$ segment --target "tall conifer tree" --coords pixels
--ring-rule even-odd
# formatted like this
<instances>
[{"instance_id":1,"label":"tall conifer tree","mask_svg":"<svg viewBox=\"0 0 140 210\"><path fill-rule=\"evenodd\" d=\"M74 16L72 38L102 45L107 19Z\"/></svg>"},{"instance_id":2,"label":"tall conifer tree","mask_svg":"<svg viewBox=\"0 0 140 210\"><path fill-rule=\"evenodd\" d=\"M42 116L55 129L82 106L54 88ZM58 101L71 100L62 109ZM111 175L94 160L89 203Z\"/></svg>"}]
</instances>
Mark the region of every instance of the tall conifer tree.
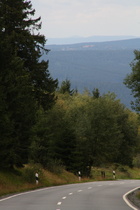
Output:
<instances>
[{"instance_id":1,"label":"tall conifer tree","mask_svg":"<svg viewBox=\"0 0 140 210\"><path fill-rule=\"evenodd\" d=\"M0 147L2 151L0 153L0 166L6 166L21 165L27 161L28 157L28 148L30 144L29 137L31 128L34 123L36 109L41 106L46 110L50 108L54 102L55 98L54 92L57 85L57 80L53 80L50 75L48 69L48 62L40 61L43 52L47 53L49 51L45 47L46 40L44 36L39 34L38 32L41 27L40 17L36 19L32 19L35 13L35 12L30 1L26 0L0 0L0 60L1 64L0 69L0 112L3 120L0 120Z\"/></svg>"}]
</instances>

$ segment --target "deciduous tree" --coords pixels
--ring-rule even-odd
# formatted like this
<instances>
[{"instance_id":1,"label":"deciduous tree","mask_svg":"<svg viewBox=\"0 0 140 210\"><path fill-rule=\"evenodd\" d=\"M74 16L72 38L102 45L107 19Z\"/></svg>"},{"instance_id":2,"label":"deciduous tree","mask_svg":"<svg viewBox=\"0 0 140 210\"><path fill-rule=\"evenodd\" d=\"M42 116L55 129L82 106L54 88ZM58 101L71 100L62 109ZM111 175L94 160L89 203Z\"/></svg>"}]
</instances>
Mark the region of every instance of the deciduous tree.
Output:
<instances>
[{"instance_id":1,"label":"deciduous tree","mask_svg":"<svg viewBox=\"0 0 140 210\"><path fill-rule=\"evenodd\" d=\"M135 99L134 103L133 101L132 104L132 108L139 112L140 110L140 51L136 50L134 52L135 57L132 63L130 64L132 71L131 73L127 75L124 81L124 84L129 88L130 88Z\"/></svg>"}]
</instances>

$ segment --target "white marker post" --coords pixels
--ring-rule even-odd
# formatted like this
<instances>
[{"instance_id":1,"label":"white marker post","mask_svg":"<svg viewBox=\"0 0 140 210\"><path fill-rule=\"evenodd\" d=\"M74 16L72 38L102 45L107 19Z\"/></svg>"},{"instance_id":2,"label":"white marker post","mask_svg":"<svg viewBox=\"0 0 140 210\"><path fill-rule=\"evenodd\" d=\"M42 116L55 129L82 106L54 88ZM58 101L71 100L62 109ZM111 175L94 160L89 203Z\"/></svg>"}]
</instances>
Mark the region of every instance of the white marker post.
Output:
<instances>
[{"instance_id":1,"label":"white marker post","mask_svg":"<svg viewBox=\"0 0 140 210\"><path fill-rule=\"evenodd\" d=\"M117 178L116 177L116 174L114 170L113 171L113 179Z\"/></svg>"},{"instance_id":2,"label":"white marker post","mask_svg":"<svg viewBox=\"0 0 140 210\"><path fill-rule=\"evenodd\" d=\"M81 172L79 171L78 173L79 177L79 181L81 181Z\"/></svg>"},{"instance_id":3,"label":"white marker post","mask_svg":"<svg viewBox=\"0 0 140 210\"><path fill-rule=\"evenodd\" d=\"M39 176L37 172L35 174L36 183L38 186L39 180Z\"/></svg>"}]
</instances>

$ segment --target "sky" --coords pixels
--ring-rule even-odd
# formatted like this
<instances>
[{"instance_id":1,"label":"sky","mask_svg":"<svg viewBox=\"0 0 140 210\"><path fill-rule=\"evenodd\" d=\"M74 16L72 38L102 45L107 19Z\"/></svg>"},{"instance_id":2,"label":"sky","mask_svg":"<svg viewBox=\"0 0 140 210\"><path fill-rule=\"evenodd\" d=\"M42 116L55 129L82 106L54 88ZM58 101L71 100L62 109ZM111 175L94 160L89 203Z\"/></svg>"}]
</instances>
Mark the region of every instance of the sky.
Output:
<instances>
[{"instance_id":1,"label":"sky","mask_svg":"<svg viewBox=\"0 0 140 210\"><path fill-rule=\"evenodd\" d=\"M35 18L41 16L42 24L42 28L40 32L47 38L61 38L78 36L82 37L99 36L133 36L140 37L140 0L31 0L32 5L36 12Z\"/></svg>"}]
</instances>

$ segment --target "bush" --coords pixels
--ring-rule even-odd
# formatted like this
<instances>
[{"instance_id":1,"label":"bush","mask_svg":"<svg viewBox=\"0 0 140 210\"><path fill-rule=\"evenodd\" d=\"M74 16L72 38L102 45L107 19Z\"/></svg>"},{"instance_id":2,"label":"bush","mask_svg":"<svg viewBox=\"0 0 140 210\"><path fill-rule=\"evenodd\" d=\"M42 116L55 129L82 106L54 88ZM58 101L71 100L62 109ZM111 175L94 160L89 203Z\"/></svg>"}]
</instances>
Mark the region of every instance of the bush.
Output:
<instances>
[{"instance_id":1,"label":"bush","mask_svg":"<svg viewBox=\"0 0 140 210\"><path fill-rule=\"evenodd\" d=\"M42 170L40 169L42 169L40 165L33 165L32 166L28 166L27 168L26 165L24 169L23 170L22 175L25 181L29 183L35 183L35 173L38 172L40 178L42 175Z\"/></svg>"},{"instance_id":2,"label":"bush","mask_svg":"<svg viewBox=\"0 0 140 210\"><path fill-rule=\"evenodd\" d=\"M117 169L121 172L127 173L128 171L128 167L127 166L119 165Z\"/></svg>"},{"instance_id":3,"label":"bush","mask_svg":"<svg viewBox=\"0 0 140 210\"><path fill-rule=\"evenodd\" d=\"M137 155L137 156L133 158L133 166L139 168L140 168L140 154Z\"/></svg>"},{"instance_id":4,"label":"bush","mask_svg":"<svg viewBox=\"0 0 140 210\"><path fill-rule=\"evenodd\" d=\"M61 160L54 159L50 159L47 164L47 169L51 172L58 174L61 174L63 171L64 167Z\"/></svg>"}]
</instances>

